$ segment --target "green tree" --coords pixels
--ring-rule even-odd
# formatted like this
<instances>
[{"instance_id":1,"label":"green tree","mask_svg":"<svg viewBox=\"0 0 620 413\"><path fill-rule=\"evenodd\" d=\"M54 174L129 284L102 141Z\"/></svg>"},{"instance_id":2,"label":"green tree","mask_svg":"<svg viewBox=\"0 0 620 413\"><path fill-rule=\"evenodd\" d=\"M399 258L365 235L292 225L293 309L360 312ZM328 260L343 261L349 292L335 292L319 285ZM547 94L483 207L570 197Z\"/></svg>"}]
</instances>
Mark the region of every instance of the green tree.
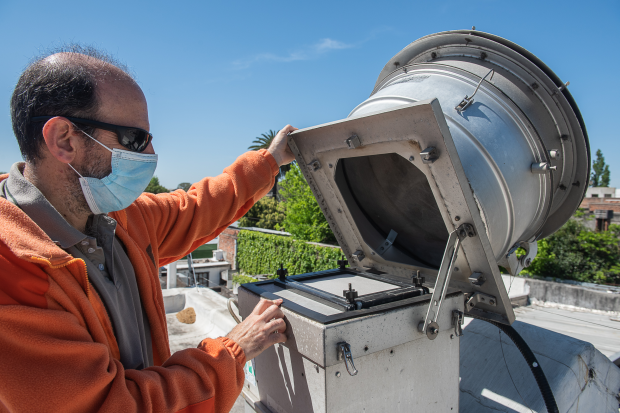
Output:
<instances>
[{"instance_id":1,"label":"green tree","mask_svg":"<svg viewBox=\"0 0 620 413\"><path fill-rule=\"evenodd\" d=\"M181 189L185 191L185 192L189 191L190 187L191 187L191 183L185 182L181 183L177 186L177 189Z\"/></svg>"},{"instance_id":2,"label":"green tree","mask_svg":"<svg viewBox=\"0 0 620 413\"><path fill-rule=\"evenodd\" d=\"M292 234L296 239L308 241L336 244L336 240L310 188L297 164L293 164L280 184L282 201L284 206L285 216L284 223L277 228L283 228Z\"/></svg>"},{"instance_id":3,"label":"green tree","mask_svg":"<svg viewBox=\"0 0 620 413\"><path fill-rule=\"evenodd\" d=\"M596 153L596 159L594 162L593 160L591 177L590 186L595 187L609 187L610 181L610 176L609 165L606 165L604 157L600 148Z\"/></svg>"},{"instance_id":4,"label":"green tree","mask_svg":"<svg viewBox=\"0 0 620 413\"><path fill-rule=\"evenodd\" d=\"M285 217L284 210L284 206L280 204L272 197L264 197L257 202L239 221L239 225L242 227L255 227L269 229L278 229L278 225L283 223Z\"/></svg>"},{"instance_id":5,"label":"green tree","mask_svg":"<svg viewBox=\"0 0 620 413\"><path fill-rule=\"evenodd\" d=\"M144 191L145 192L153 193L154 194L171 192L166 188L164 187L160 184L158 177L154 176Z\"/></svg>"},{"instance_id":6,"label":"green tree","mask_svg":"<svg viewBox=\"0 0 620 413\"><path fill-rule=\"evenodd\" d=\"M545 239L538 241L538 254L530 266L522 272L528 274L587 282L620 284L620 249L618 243L618 237L620 233L620 225L612 224L608 231L594 232L575 220L571 219L555 233Z\"/></svg>"}]
</instances>

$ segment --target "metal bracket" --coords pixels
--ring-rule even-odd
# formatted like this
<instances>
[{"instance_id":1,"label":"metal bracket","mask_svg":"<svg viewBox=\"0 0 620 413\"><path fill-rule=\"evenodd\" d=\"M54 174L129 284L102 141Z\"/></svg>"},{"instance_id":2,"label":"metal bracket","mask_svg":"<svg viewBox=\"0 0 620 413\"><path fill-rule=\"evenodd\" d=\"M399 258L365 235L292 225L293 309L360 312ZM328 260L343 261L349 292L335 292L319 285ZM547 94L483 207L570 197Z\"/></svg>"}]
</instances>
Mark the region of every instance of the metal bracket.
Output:
<instances>
[{"instance_id":1,"label":"metal bracket","mask_svg":"<svg viewBox=\"0 0 620 413\"><path fill-rule=\"evenodd\" d=\"M397 232L392 229L388 235L388 236L385 241L384 240L378 250L378 253L382 256L391 248L398 234Z\"/></svg>"},{"instance_id":2,"label":"metal bracket","mask_svg":"<svg viewBox=\"0 0 620 413\"><path fill-rule=\"evenodd\" d=\"M454 325L455 333L455 337L459 337L463 335L462 326L464 322L464 313L458 310L453 310L452 315L452 324Z\"/></svg>"},{"instance_id":3,"label":"metal bracket","mask_svg":"<svg viewBox=\"0 0 620 413\"><path fill-rule=\"evenodd\" d=\"M422 160L424 164L431 164L436 160L438 159L439 155L437 149L434 147L429 147L420 153L420 155Z\"/></svg>"},{"instance_id":4,"label":"metal bracket","mask_svg":"<svg viewBox=\"0 0 620 413\"><path fill-rule=\"evenodd\" d=\"M347 145L349 149L354 149L359 147L363 145L362 144L360 138L356 135L355 134L345 140L345 142Z\"/></svg>"},{"instance_id":5,"label":"metal bracket","mask_svg":"<svg viewBox=\"0 0 620 413\"><path fill-rule=\"evenodd\" d=\"M518 242L509 250L504 259L500 260L499 264L505 267L509 271L511 275L516 276L525 268L529 267L534 258L536 257L538 248L537 241L531 242ZM516 250L521 247L526 251L526 255L519 258L516 255Z\"/></svg>"},{"instance_id":6,"label":"metal bracket","mask_svg":"<svg viewBox=\"0 0 620 413\"><path fill-rule=\"evenodd\" d=\"M476 235L474 228L471 224L463 224L450 233L449 237L437 277L434 289L425 319L419 323L418 328L420 332L426 333L427 337L432 340L435 339L439 331L439 327L437 323L440 309L445 296L458 254L458 251L461 243L467 236L472 237Z\"/></svg>"},{"instance_id":7,"label":"metal bracket","mask_svg":"<svg viewBox=\"0 0 620 413\"><path fill-rule=\"evenodd\" d=\"M337 345L338 354L337 357L338 360L344 360L346 369L350 376L354 376L357 375L358 371L355 367L352 356L350 346L347 342L338 342Z\"/></svg>"},{"instance_id":8,"label":"metal bracket","mask_svg":"<svg viewBox=\"0 0 620 413\"><path fill-rule=\"evenodd\" d=\"M470 106L474 101L474 97L482 83L486 78L488 76L491 74L491 78L488 80L491 80L493 76L494 72L494 69L491 69L479 82L477 85L475 90L471 97L470 97L466 95L464 98L455 108L458 112L462 112Z\"/></svg>"},{"instance_id":9,"label":"metal bracket","mask_svg":"<svg viewBox=\"0 0 620 413\"><path fill-rule=\"evenodd\" d=\"M472 296L466 303L467 310L470 310L475 307L480 303L485 304L491 306L496 306L497 302L496 297L487 294L476 292Z\"/></svg>"}]
</instances>

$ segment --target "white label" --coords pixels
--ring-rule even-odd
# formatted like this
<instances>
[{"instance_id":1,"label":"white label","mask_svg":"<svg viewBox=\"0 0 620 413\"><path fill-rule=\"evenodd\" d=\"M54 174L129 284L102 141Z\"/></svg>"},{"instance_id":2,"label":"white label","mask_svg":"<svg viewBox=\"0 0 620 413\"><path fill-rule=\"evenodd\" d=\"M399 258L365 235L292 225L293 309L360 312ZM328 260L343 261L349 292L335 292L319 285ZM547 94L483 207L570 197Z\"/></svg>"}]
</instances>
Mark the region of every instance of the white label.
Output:
<instances>
[{"instance_id":1,"label":"white label","mask_svg":"<svg viewBox=\"0 0 620 413\"><path fill-rule=\"evenodd\" d=\"M253 360L249 360L251 361L246 362L245 367L244 365L245 380L251 384L255 386L257 385Z\"/></svg>"}]
</instances>

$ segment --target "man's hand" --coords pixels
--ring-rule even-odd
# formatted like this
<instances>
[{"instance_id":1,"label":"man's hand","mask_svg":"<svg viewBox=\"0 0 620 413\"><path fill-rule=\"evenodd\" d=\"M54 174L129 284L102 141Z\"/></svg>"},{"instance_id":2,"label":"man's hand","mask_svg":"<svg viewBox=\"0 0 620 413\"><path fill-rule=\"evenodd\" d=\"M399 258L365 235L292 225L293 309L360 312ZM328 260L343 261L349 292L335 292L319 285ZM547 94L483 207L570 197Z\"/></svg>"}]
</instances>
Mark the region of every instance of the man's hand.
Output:
<instances>
[{"instance_id":1,"label":"man's hand","mask_svg":"<svg viewBox=\"0 0 620 413\"><path fill-rule=\"evenodd\" d=\"M278 343L285 342L287 338L284 333L286 329L286 325L283 319L284 315L282 311L279 307L284 301L280 299L272 301L261 299L250 315L230 332L227 337L235 341L244 351L247 360L249 361L273 344Z\"/></svg>"},{"instance_id":2,"label":"man's hand","mask_svg":"<svg viewBox=\"0 0 620 413\"><path fill-rule=\"evenodd\" d=\"M295 159L293 154L288 145L288 134L298 129L291 126L292 125L288 125L281 129L278 133L274 138L269 146L268 150L274 158L279 166L285 165L291 163Z\"/></svg>"}]
</instances>

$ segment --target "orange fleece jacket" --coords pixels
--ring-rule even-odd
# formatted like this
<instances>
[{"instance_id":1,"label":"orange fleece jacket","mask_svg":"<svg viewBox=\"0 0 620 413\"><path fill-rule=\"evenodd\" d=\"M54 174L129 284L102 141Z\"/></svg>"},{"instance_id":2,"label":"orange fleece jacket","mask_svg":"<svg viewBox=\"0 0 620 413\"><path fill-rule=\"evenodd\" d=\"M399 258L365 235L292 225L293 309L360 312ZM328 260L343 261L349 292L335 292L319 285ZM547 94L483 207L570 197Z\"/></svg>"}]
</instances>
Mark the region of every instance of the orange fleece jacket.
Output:
<instances>
[{"instance_id":1,"label":"orange fleece jacket","mask_svg":"<svg viewBox=\"0 0 620 413\"><path fill-rule=\"evenodd\" d=\"M273 185L279 166L266 150L245 153L216 178L206 178L191 187L187 193L180 190L167 194L144 194L127 209L109 214L118 221L117 234L125 246L135 271L138 287L150 325L155 366L141 370L125 370L119 360L119 352L110 320L102 302L90 284L84 261L73 257L58 247L24 212L7 200L0 198L0 412L229 412L243 386L245 356L242 349L232 340L225 338L203 340L196 349L187 349L170 355L164 306L158 275L158 268L181 257L219 234L222 230L245 214L256 201L266 194Z\"/></svg>"}]
</instances>

